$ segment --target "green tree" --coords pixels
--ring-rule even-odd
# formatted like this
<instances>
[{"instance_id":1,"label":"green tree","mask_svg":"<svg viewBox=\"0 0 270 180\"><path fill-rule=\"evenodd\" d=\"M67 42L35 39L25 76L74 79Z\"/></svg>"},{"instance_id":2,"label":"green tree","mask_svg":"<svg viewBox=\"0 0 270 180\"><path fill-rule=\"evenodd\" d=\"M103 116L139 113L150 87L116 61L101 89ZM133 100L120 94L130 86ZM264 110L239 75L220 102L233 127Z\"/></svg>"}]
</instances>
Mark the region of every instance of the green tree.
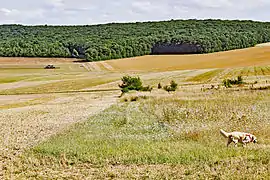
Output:
<instances>
[{"instance_id":1,"label":"green tree","mask_svg":"<svg viewBox=\"0 0 270 180\"><path fill-rule=\"evenodd\" d=\"M122 93L123 91L124 93L129 91L130 90L134 90L138 91L141 90L142 86L142 83L140 77L133 77L129 76L125 76L120 80L122 80L122 84L118 86L122 89Z\"/></svg>"},{"instance_id":2,"label":"green tree","mask_svg":"<svg viewBox=\"0 0 270 180\"><path fill-rule=\"evenodd\" d=\"M171 84L163 87L165 91L166 90L168 92L176 91L178 86L178 84L173 80L169 83Z\"/></svg>"}]
</instances>

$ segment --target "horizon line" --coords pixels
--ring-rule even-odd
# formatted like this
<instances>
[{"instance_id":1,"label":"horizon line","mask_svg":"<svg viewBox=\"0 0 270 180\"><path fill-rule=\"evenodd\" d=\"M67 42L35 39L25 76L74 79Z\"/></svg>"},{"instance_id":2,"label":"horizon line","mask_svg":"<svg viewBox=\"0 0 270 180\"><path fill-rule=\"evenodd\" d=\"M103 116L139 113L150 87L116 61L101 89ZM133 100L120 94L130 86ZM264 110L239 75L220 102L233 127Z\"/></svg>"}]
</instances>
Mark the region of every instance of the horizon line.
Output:
<instances>
[{"instance_id":1,"label":"horizon line","mask_svg":"<svg viewBox=\"0 0 270 180\"><path fill-rule=\"evenodd\" d=\"M8 23L0 24L0 26L18 25L19 26L93 26L98 25L117 24L134 24L139 23L156 22L161 22L178 21L182 21L195 20L202 21L207 20L211 20L230 21L250 21L255 22L270 23L270 21L259 20L249 19L230 19L212 18L193 18L181 19L177 19L171 18L173 19L154 20L133 21L115 21L99 23L85 24L52 24L48 23L40 24L33 24L15 23Z\"/></svg>"}]
</instances>

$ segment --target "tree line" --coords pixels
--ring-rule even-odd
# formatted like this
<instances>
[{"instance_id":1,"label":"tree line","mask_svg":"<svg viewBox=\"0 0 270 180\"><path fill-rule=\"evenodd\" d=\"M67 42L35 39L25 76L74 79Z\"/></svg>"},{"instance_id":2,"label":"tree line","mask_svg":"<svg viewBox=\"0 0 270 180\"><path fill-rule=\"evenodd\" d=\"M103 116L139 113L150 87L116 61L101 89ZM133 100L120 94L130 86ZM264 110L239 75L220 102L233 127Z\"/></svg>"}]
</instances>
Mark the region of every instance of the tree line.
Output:
<instances>
[{"instance_id":1,"label":"tree line","mask_svg":"<svg viewBox=\"0 0 270 180\"><path fill-rule=\"evenodd\" d=\"M185 43L197 45L201 47L200 53L208 53L250 47L260 43L270 42L270 22L263 22L231 20L170 20L172 21L150 22L126 23L115 23L100 25L72 26L46 26L0 25L0 56L5 57L60 57L79 58L86 59L90 61L96 61L148 55L152 53L152 48L158 44L178 44Z\"/></svg>"}]
</instances>

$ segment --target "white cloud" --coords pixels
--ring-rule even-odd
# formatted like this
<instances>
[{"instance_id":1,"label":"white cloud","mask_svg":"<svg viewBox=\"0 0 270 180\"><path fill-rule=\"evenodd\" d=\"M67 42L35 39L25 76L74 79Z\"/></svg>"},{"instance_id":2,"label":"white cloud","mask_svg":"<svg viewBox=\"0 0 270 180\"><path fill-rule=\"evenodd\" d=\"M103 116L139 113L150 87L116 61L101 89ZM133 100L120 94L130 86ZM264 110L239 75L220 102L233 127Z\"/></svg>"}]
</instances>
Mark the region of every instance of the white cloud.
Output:
<instances>
[{"instance_id":1,"label":"white cloud","mask_svg":"<svg viewBox=\"0 0 270 180\"><path fill-rule=\"evenodd\" d=\"M200 19L209 18L234 19L250 19L255 20L270 21L270 0L187 0L119 0L115 1L107 0L40 0L26 0L22 1L14 0L9 0L7 1L1 0L0 15L0 24L10 22L14 23L27 24L90 24L112 22L146 21L153 20L185 19L196 18Z\"/></svg>"},{"instance_id":2,"label":"white cloud","mask_svg":"<svg viewBox=\"0 0 270 180\"><path fill-rule=\"evenodd\" d=\"M61 7L64 6L64 1L62 0L45 0L45 2L46 2L50 5L57 7Z\"/></svg>"},{"instance_id":3,"label":"white cloud","mask_svg":"<svg viewBox=\"0 0 270 180\"><path fill-rule=\"evenodd\" d=\"M2 15L8 16L12 16L20 13L19 12L19 11L15 9L12 9L2 8L1 7L0 12L4 14Z\"/></svg>"}]
</instances>

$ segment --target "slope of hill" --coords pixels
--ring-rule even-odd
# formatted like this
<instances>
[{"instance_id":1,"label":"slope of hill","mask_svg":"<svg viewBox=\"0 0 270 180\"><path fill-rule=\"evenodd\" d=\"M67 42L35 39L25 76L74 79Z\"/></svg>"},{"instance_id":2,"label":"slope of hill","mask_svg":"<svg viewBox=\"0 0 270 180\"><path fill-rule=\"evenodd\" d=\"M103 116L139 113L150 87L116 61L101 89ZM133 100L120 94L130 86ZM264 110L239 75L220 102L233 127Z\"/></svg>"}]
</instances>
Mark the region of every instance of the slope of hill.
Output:
<instances>
[{"instance_id":1,"label":"slope of hill","mask_svg":"<svg viewBox=\"0 0 270 180\"><path fill-rule=\"evenodd\" d=\"M135 23L117 24L115 23L102 25L84 26L34 26L6 25L0 26L0 56L7 57L74 57L85 58L91 61L97 61L111 59L115 59L139 56L153 54L175 53L179 54L194 53L199 54L251 47L259 43L270 42L270 23L263 22L243 21L202 20L170 20L172 21L155 22Z\"/></svg>"},{"instance_id":2,"label":"slope of hill","mask_svg":"<svg viewBox=\"0 0 270 180\"><path fill-rule=\"evenodd\" d=\"M197 69L220 68L232 68L236 67L257 66L270 65L270 46L266 46L264 47L256 47L230 51L207 54L193 55L164 55L146 56L107 61L105 62L95 62L96 65L102 67L104 63L108 64L113 70L126 71L163 71L178 70Z\"/></svg>"}]
</instances>

